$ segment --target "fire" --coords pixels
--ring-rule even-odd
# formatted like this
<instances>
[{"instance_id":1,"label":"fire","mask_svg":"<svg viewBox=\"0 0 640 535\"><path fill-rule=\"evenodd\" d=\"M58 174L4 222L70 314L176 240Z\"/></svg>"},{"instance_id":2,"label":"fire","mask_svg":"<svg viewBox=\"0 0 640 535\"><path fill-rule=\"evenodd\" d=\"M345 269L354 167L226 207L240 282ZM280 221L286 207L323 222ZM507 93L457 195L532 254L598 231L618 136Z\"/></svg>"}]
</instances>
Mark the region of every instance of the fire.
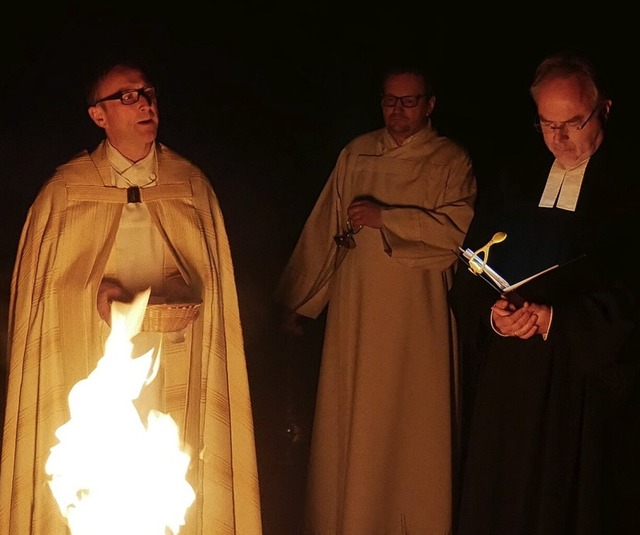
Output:
<instances>
[{"instance_id":1,"label":"fire","mask_svg":"<svg viewBox=\"0 0 640 535\"><path fill-rule=\"evenodd\" d=\"M57 429L56 436L59 441L52 449L44 469L50 477L49 485L73 535L154 535L177 534L184 523L186 511L195 499L195 493L185 478L190 459L189 455L181 450L178 428L171 416L158 411L150 411L145 427L133 403L146 383L152 381L158 367L152 356L153 350L138 358L131 358L133 346L131 340L140 330L150 291L139 293L131 304L114 303L112 307L112 328L105 345L104 355L87 378L76 383L69 393L70 420Z\"/></svg>"}]
</instances>

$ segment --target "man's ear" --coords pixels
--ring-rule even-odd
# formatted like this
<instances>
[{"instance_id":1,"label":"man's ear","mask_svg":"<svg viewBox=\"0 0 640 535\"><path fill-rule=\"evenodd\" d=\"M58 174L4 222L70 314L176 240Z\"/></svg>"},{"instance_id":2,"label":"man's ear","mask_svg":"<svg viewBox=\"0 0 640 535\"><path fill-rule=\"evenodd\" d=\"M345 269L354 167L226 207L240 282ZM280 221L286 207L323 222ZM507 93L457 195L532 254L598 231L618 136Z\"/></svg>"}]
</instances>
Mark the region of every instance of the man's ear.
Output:
<instances>
[{"instance_id":1,"label":"man's ear","mask_svg":"<svg viewBox=\"0 0 640 535\"><path fill-rule=\"evenodd\" d=\"M603 101L600 113L603 123L604 121L605 123L609 116L611 110L612 104L612 100L608 99Z\"/></svg>"},{"instance_id":2,"label":"man's ear","mask_svg":"<svg viewBox=\"0 0 640 535\"><path fill-rule=\"evenodd\" d=\"M99 106L90 106L88 109L88 113L91 118L95 124L99 127L104 128L106 123L106 118L104 114L104 110Z\"/></svg>"},{"instance_id":3,"label":"man's ear","mask_svg":"<svg viewBox=\"0 0 640 535\"><path fill-rule=\"evenodd\" d=\"M427 102L427 110L426 115L428 118L432 114L435 107L436 102L436 98L434 94L433 96L429 97L428 101Z\"/></svg>"}]
</instances>

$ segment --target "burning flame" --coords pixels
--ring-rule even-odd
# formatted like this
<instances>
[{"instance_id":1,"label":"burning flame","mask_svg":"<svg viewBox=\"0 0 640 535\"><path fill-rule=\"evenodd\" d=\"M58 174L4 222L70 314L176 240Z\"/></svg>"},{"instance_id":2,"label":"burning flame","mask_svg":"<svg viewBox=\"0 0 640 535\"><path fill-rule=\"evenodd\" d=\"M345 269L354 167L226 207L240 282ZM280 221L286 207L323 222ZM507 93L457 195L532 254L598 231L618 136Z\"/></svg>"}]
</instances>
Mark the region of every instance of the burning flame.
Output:
<instances>
[{"instance_id":1,"label":"burning flame","mask_svg":"<svg viewBox=\"0 0 640 535\"><path fill-rule=\"evenodd\" d=\"M105 344L105 353L89 376L74 385L69 395L70 420L57 429L56 436L59 441L52 449L44 469L50 477L49 485L73 535L154 535L177 534L184 523L186 511L195 499L195 493L185 478L190 459L188 454L180 450L179 429L170 415L151 410L145 427L133 403L138 397L143 386L155 377L153 350L138 358L131 358L133 346L131 339L140 331L150 291L139 293L131 304L113 302L111 332Z\"/></svg>"}]
</instances>

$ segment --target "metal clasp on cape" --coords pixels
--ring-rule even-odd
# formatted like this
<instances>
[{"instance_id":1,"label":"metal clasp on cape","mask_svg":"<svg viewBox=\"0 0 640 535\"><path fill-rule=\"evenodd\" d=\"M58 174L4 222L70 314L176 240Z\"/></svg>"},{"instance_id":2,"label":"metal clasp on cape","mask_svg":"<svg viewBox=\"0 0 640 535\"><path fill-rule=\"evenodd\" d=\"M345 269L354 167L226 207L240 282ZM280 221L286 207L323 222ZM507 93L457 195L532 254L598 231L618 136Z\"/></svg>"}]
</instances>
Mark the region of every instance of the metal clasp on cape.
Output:
<instances>
[{"instance_id":1,"label":"metal clasp on cape","mask_svg":"<svg viewBox=\"0 0 640 535\"><path fill-rule=\"evenodd\" d=\"M127 189L127 202L130 203L141 203L142 201L141 202L140 188L136 186L132 186L128 188Z\"/></svg>"}]
</instances>

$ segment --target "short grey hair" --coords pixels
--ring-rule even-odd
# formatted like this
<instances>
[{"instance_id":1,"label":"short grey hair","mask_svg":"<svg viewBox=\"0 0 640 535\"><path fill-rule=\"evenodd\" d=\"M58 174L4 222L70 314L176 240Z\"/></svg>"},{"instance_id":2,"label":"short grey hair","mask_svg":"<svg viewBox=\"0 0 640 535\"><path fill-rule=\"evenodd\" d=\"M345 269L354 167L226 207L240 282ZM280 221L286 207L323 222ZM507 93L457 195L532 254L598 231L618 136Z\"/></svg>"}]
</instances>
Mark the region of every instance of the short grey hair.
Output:
<instances>
[{"instance_id":1,"label":"short grey hair","mask_svg":"<svg viewBox=\"0 0 640 535\"><path fill-rule=\"evenodd\" d=\"M529 91L535 103L538 101L539 90L542 83L550 79L560 78L577 77L589 92L594 106L598 103L608 98L607 93L600 75L594 63L587 57L575 51L561 51L548 56L540 63L536 69Z\"/></svg>"}]
</instances>

